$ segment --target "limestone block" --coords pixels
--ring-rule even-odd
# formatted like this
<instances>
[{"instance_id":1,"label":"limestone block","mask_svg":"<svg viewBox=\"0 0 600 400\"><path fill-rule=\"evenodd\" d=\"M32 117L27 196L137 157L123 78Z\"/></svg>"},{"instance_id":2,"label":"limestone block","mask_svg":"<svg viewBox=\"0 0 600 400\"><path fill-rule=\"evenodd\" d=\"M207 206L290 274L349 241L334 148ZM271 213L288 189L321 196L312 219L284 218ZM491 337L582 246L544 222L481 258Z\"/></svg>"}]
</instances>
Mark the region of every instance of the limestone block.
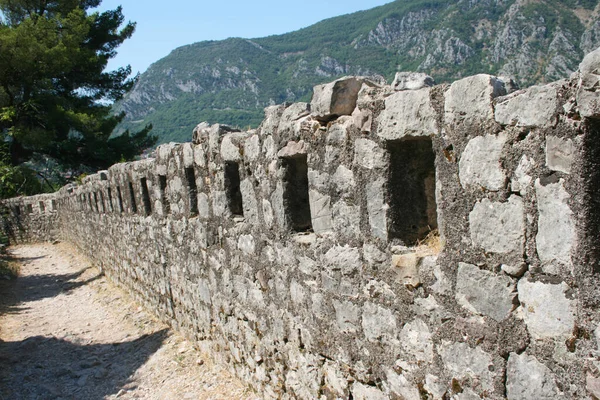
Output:
<instances>
[{"instance_id":1,"label":"limestone block","mask_svg":"<svg viewBox=\"0 0 600 400\"><path fill-rule=\"evenodd\" d=\"M525 196L529 192L533 178L529 175L535 166L535 161L531 159L525 155L523 155L520 160L518 165L514 172L513 177L511 181L511 188L513 192L519 192L521 196Z\"/></svg>"},{"instance_id":2,"label":"limestone block","mask_svg":"<svg viewBox=\"0 0 600 400\"><path fill-rule=\"evenodd\" d=\"M586 376L586 388L591 395L592 395L594 400L596 400L600 399L600 379L595 377L588 372Z\"/></svg>"},{"instance_id":3,"label":"limestone block","mask_svg":"<svg viewBox=\"0 0 600 400\"><path fill-rule=\"evenodd\" d=\"M202 146L200 145L195 145L193 146L194 152L194 161L197 166L201 168L205 168L206 166L206 158L204 150Z\"/></svg>"},{"instance_id":4,"label":"limestone block","mask_svg":"<svg viewBox=\"0 0 600 400\"><path fill-rule=\"evenodd\" d=\"M331 231L333 227L330 203L330 197L312 189L309 192L309 199L312 222L312 227L315 233L319 234L324 232Z\"/></svg>"},{"instance_id":5,"label":"limestone block","mask_svg":"<svg viewBox=\"0 0 600 400\"><path fill-rule=\"evenodd\" d=\"M416 90L428 87L434 86L435 82L433 78L425 73L413 72L397 72L393 81L391 85L393 89L397 91L410 90Z\"/></svg>"},{"instance_id":6,"label":"limestone block","mask_svg":"<svg viewBox=\"0 0 600 400\"><path fill-rule=\"evenodd\" d=\"M352 398L356 400L388 400L389 398L380 390L375 387L371 386L364 385L359 382L355 382L352 386L352 390L351 391L353 396Z\"/></svg>"},{"instance_id":7,"label":"limestone block","mask_svg":"<svg viewBox=\"0 0 600 400\"><path fill-rule=\"evenodd\" d=\"M392 255L392 265L397 273L401 283L408 287L417 288L421 283L419 272L419 265L421 258L415 253L406 253L408 254Z\"/></svg>"},{"instance_id":8,"label":"limestone block","mask_svg":"<svg viewBox=\"0 0 600 400\"><path fill-rule=\"evenodd\" d=\"M290 284L290 297L293 303L297 305L302 304L304 300L305 296L305 291L302 286L302 285L297 282L296 280L292 280Z\"/></svg>"},{"instance_id":9,"label":"limestone block","mask_svg":"<svg viewBox=\"0 0 600 400\"><path fill-rule=\"evenodd\" d=\"M336 318L336 324L340 332L345 333L355 333L359 331L360 327L360 307L351 302L346 301L342 302L334 300L333 302L333 306L335 310Z\"/></svg>"},{"instance_id":10,"label":"limestone block","mask_svg":"<svg viewBox=\"0 0 600 400\"><path fill-rule=\"evenodd\" d=\"M507 202L493 202L486 198L480 202L476 203L469 215L470 233L473 245L485 249L486 252L503 253L521 253L524 245L525 230L524 215L524 208L522 198L513 194Z\"/></svg>"},{"instance_id":11,"label":"limestone block","mask_svg":"<svg viewBox=\"0 0 600 400\"><path fill-rule=\"evenodd\" d=\"M426 374L424 388L428 393L432 395L434 400L441 400L446 392L446 386L441 382L440 378L436 376L431 374Z\"/></svg>"},{"instance_id":12,"label":"limestone block","mask_svg":"<svg viewBox=\"0 0 600 400\"><path fill-rule=\"evenodd\" d=\"M187 167L192 167L194 163L194 151L192 143L183 143L181 146L183 163L184 167L189 168Z\"/></svg>"},{"instance_id":13,"label":"limestone block","mask_svg":"<svg viewBox=\"0 0 600 400\"><path fill-rule=\"evenodd\" d=\"M553 338L562 339L569 337L572 333L575 325L575 301L568 298L566 293L570 290L569 286L565 283L555 284L531 281L526 278L522 278L517 285L519 299L521 306L519 309L519 315L525 322L531 336L535 339Z\"/></svg>"},{"instance_id":14,"label":"limestone block","mask_svg":"<svg viewBox=\"0 0 600 400\"><path fill-rule=\"evenodd\" d=\"M252 235L240 235L239 239L238 240L238 249L248 255L253 255L255 252L256 248L254 238Z\"/></svg>"},{"instance_id":15,"label":"limestone block","mask_svg":"<svg viewBox=\"0 0 600 400\"><path fill-rule=\"evenodd\" d=\"M579 67L580 77L576 99L579 109L580 115L589 118L600 118L600 48L599 48L585 56Z\"/></svg>"},{"instance_id":16,"label":"limestone block","mask_svg":"<svg viewBox=\"0 0 600 400\"><path fill-rule=\"evenodd\" d=\"M360 235L360 206L354 206L348 205L345 201L341 200L334 204L332 209L333 217L333 228L342 235L351 238L358 238Z\"/></svg>"},{"instance_id":17,"label":"limestone block","mask_svg":"<svg viewBox=\"0 0 600 400\"><path fill-rule=\"evenodd\" d=\"M277 154L278 157L283 158L293 158L307 155L308 151L308 145L302 140L298 141L300 142L289 141L285 147L280 150Z\"/></svg>"},{"instance_id":18,"label":"limestone block","mask_svg":"<svg viewBox=\"0 0 600 400\"><path fill-rule=\"evenodd\" d=\"M480 269L474 265L463 263L459 263L455 296L457 303L472 312L488 316L499 322L505 319L513 309L513 302L516 296L515 284L511 278Z\"/></svg>"},{"instance_id":19,"label":"limestone block","mask_svg":"<svg viewBox=\"0 0 600 400\"><path fill-rule=\"evenodd\" d=\"M204 121L197 125L193 130L192 143L197 144L199 144L204 143L208 141L208 133L211 125L208 122Z\"/></svg>"},{"instance_id":20,"label":"limestone block","mask_svg":"<svg viewBox=\"0 0 600 400\"><path fill-rule=\"evenodd\" d=\"M348 140L348 128L346 124L338 123L333 123L329 128L327 132L326 144L330 145L334 145L338 147L344 146Z\"/></svg>"},{"instance_id":21,"label":"limestone block","mask_svg":"<svg viewBox=\"0 0 600 400\"><path fill-rule=\"evenodd\" d=\"M308 171L308 178L309 186L317 190L324 191L328 191L330 185L331 179L329 174L325 172L321 172L317 170L309 168Z\"/></svg>"},{"instance_id":22,"label":"limestone block","mask_svg":"<svg viewBox=\"0 0 600 400\"><path fill-rule=\"evenodd\" d=\"M402 374L397 374L394 370L388 369L386 371L387 385L385 385L392 398L407 400L421 400L422 398L419 392L419 388L415 384L411 382Z\"/></svg>"},{"instance_id":23,"label":"limestone block","mask_svg":"<svg viewBox=\"0 0 600 400\"><path fill-rule=\"evenodd\" d=\"M370 170L374 169L385 168L386 164L386 153L376 142L366 139L361 138L354 141L354 164Z\"/></svg>"},{"instance_id":24,"label":"limestone block","mask_svg":"<svg viewBox=\"0 0 600 400\"><path fill-rule=\"evenodd\" d=\"M265 226L268 228L271 228L273 224L274 217L273 210L271 204L268 200L264 199L262 201L262 209Z\"/></svg>"},{"instance_id":25,"label":"limestone block","mask_svg":"<svg viewBox=\"0 0 600 400\"><path fill-rule=\"evenodd\" d=\"M569 267L571 266L571 250L575 243L576 238L575 233L575 224L572 212L568 204L570 197L569 193L565 190L563 179L556 183L550 183L544 186L538 178L535 184L539 214L538 223L538 231L536 237L537 252L540 259L544 265L548 268L550 273L556 272L553 268L553 264L563 265Z\"/></svg>"},{"instance_id":26,"label":"limestone block","mask_svg":"<svg viewBox=\"0 0 600 400\"><path fill-rule=\"evenodd\" d=\"M313 115L318 119L327 120L344 115L351 115L355 108L359 92L362 86L363 80L356 77L345 77L331 83L315 86L313 90L313 95L310 106Z\"/></svg>"},{"instance_id":27,"label":"limestone block","mask_svg":"<svg viewBox=\"0 0 600 400\"><path fill-rule=\"evenodd\" d=\"M242 195L242 203L244 216L248 222L249 222L253 225L258 225L259 221L258 204L252 181L248 178L243 180L240 184L240 191Z\"/></svg>"},{"instance_id":28,"label":"limestone block","mask_svg":"<svg viewBox=\"0 0 600 400\"><path fill-rule=\"evenodd\" d=\"M500 160L503 147L506 141L506 135L501 134L497 135L488 135L475 137L469 141L459 161L459 179L463 187L474 186L479 186L491 191L495 191L499 190L504 186L505 180L505 173L501 167Z\"/></svg>"},{"instance_id":29,"label":"limestone block","mask_svg":"<svg viewBox=\"0 0 600 400\"><path fill-rule=\"evenodd\" d=\"M340 165L336 170L333 176L333 182L336 188L344 197L349 196L353 196L354 194L356 183L354 177L354 173L349 169L342 165Z\"/></svg>"},{"instance_id":30,"label":"limestone block","mask_svg":"<svg viewBox=\"0 0 600 400\"><path fill-rule=\"evenodd\" d=\"M558 107L558 95L556 87L551 85L535 86L523 91L516 92L503 98L496 104L495 111L495 118L497 122L503 125L515 125L521 127L533 127L531 126L546 127L554 125L554 116Z\"/></svg>"},{"instance_id":31,"label":"limestone block","mask_svg":"<svg viewBox=\"0 0 600 400\"><path fill-rule=\"evenodd\" d=\"M272 135L277 132L277 129L283 113L286 108L283 104L266 107L264 110L265 117L263 121L259 127L258 131L261 136L268 136Z\"/></svg>"},{"instance_id":32,"label":"limestone block","mask_svg":"<svg viewBox=\"0 0 600 400\"><path fill-rule=\"evenodd\" d=\"M427 363L433 363L434 349L432 339L432 335L426 323L419 319L415 319L415 320L405 324L400 334L400 340L402 347L407 354L413 359Z\"/></svg>"},{"instance_id":33,"label":"limestone block","mask_svg":"<svg viewBox=\"0 0 600 400\"><path fill-rule=\"evenodd\" d=\"M285 139L288 138L295 138L301 131L303 122L307 121L310 113L310 107L308 103L293 103L284 110L281 116L277 129L278 137Z\"/></svg>"},{"instance_id":34,"label":"limestone block","mask_svg":"<svg viewBox=\"0 0 600 400\"><path fill-rule=\"evenodd\" d=\"M275 218L280 228L285 228L286 224L285 217L285 212L283 200L283 186L281 182L282 181L278 181L276 188L273 192L271 196L271 204Z\"/></svg>"},{"instance_id":35,"label":"limestone block","mask_svg":"<svg viewBox=\"0 0 600 400\"><path fill-rule=\"evenodd\" d=\"M549 169L562 172L569 174L571 171L571 165L572 165L576 150L572 140L549 135L546 138L546 164Z\"/></svg>"},{"instance_id":36,"label":"limestone block","mask_svg":"<svg viewBox=\"0 0 600 400\"><path fill-rule=\"evenodd\" d=\"M383 240L387 240L387 217L386 217L388 206L384 201L384 194L383 190L385 182L383 179L379 179L374 182L367 183L366 187L367 203L367 208L371 232L374 236Z\"/></svg>"},{"instance_id":37,"label":"limestone block","mask_svg":"<svg viewBox=\"0 0 600 400\"><path fill-rule=\"evenodd\" d=\"M262 150L264 154L266 159L271 159L275 156L276 152L276 149L274 140L272 136L268 136L264 141L263 143Z\"/></svg>"},{"instance_id":38,"label":"limestone block","mask_svg":"<svg viewBox=\"0 0 600 400\"><path fill-rule=\"evenodd\" d=\"M326 391L330 393L334 396L338 398L347 398L348 388L348 382L346 378L344 378L340 372L340 367L328 360L323 367L323 375L324 375Z\"/></svg>"},{"instance_id":39,"label":"limestone block","mask_svg":"<svg viewBox=\"0 0 600 400\"><path fill-rule=\"evenodd\" d=\"M446 368L455 378L461 379L469 377L478 380L484 390L493 390L494 371L492 356L484 351L479 347L471 348L467 343L452 343L444 341L440 347L439 345L438 351Z\"/></svg>"},{"instance_id":40,"label":"limestone block","mask_svg":"<svg viewBox=\"0 0 600 400\"><path fill-rule=\"evenodd\" d=\"M363 253L364 259L369 265L373 266L380 265L386 262L387 258L386 254L373 245L366 242L363 246Z\"/></svg>"},{"instance_id":41,"label":"limestone block","mask_svg":"<svg viewBox=\"0 0 600 400\"><path fill-rule=\"evenodd\" d=\"M333 270L341 270L344 275L351 275L359 272L362 266L359 249L348 245L342 246L337 245L328 250L323 257L323 264Z\"/></svg>"},{"instance_id":42,"label":"limestone block","mask_svg":"<svg viewBox=\"0 0 600 400\"><path fill-rule=\"evenodd\" d=\"M209 218L210 216L209 198L208 197L205 193L201 192L202 193L198 193L198 209L200 218Z\"/></svg>"},{"instance_id":43,"label":"limestone block","mask_svg":"<svg viewBox=\"0 0 600 400\"><path fill-rule=\"evenodd\" d=\"M244 158L249 161L252 162L257 160L260 154L260 141L259 136L255 134L249 138L244 141Z\"/></svg>"},{"instance_id":44,"label":"limestone block","mask_svg":"<svg viewBox=\"0 0 600 400\"><path fill-rule=\"evenodd\" d=\"M495 98L506 94L505 86L503 81L495 77L483 74L468 77L454 82L445 94L445 120L446 124L453 124L462 121L476 122L479 121L491 120L494 118L492 101Z\"/></svg>"},{"instance_id":45,"label":"limestone block","mask_svg":"<svg viewBox=\"0 0 600 400\"><path fill-rule=\"evenodd\" d=\"M362 325L365 336L367 340L372 341L388 340L395 339L397 329L396 318L392 311L379 305L368 302L364 305L362 316Z\"/></svg>"},{"instance_id":46,"label":"limestone block","mask_svg":"<svg viewBox=\"0 0 600 400\"><path fill-rule=\"evenodd\" d=\"M430 88L413 91L405 91L396 93L390 96L385 99L385 108L377 119L379 128L376 135L385 140L396 140L401 139L407 136L427 136L434 135L438 132L437 123L437 115L431 104L430 97Z\"/></svg>"},{"instance_id":47,"label":"limestone block","mask_svg":"<svg viewBox=\"0 0 600 400\"><path fill-rule=\"evenodd\" d=\"M507 367L507 382L506 387L508 400L552 399L556 399L563 398L556 385L554 375L548 367L541 363L535 358L536 357L525 354L511 353L508 360Z\"/></svg>"}]
</instances>

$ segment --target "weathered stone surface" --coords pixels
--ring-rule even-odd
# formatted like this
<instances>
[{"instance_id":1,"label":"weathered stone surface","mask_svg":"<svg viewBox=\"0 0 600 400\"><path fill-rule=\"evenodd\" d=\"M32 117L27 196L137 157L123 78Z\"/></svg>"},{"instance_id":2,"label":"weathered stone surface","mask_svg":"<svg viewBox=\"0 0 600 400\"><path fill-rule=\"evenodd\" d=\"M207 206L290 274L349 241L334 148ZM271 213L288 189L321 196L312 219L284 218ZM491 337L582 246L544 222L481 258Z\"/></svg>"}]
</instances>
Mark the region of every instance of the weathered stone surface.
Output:
<instances>
[{"instance_id":1,"label":"weathered stone surface","mask_svg":"<svg viewBox=\"0 0 600 400\"><path fill-rule=\"evenodd\" d=\"M519 314L524 320L531 336L535 339L553 338L560 339L564 339L572 334L575 324L575 302L567 297L567 293L570 289L566 283L554 284L532 281L526 278L522 278L517 285L519 299L521 306L519 309Z\"/></svg>"},{"instance_id":2,"label":"weathered stone surface","mask_svg":"<svg viewBox=\"0 0 600 400\"><path fill-rule=\"evenodd\" d=\"M503 98L496 104L495 111L495 118L497 122L503 125L515 125L521 127L539 126L544 127L551 126L554 122L554 118L558 105L558 96L557 89L552 86L534 86L525 90L517 92Z\"/></svg>"},{"instance_id":3,"label":"weathered stone surface","mask_svg":"<svg viewBox=\"0 0 600 400\"><path fill-rule=\"evenodd\" d=\"M389 398L380 390L375 387L364 385L359 382L357 382L352 385L352 389L353 399L358 400L388 400Z\"/></svg>"},{"instance_id":4,"label":"weathered stone surface","mask_svg":"<svg viewBox=\"0 0 600 400\"><path fill-rule=\"evenodd\" d=\"M593 399L596 400L600 399L600 379L595 377L588 372L586 376L586 387L587 391L591 394Z\"/></svg>"},{"instance_id":5,"label":"weathered stone surface","mask_svg":"<svg viewBox=\"0 0 600 400\"><path fill-rule=\"evenodd\" d=\"M537 252L540 259L545 265L549 272L553 273L557 272L555 265L563 265L570 268L571 264L571 250L575 243L575 224L573 218L573 213L568 204L570 197L569 193L565 190L563 179L556 183L550 183L544 186L538 178L535 184L539 214L538 221L538 231L536 237Z\"/></svg>"},{"instance_id":6,"label":"weathered stone surface","mask_svg":"<svg viewBox=\"0 0 600 400\"><path fill-rule=\"evenodd\" d=\"M232 140L232 136L228 135L223 138L221 145L221 156L224 161L231 161L236 162L241 160L241 154L238 145L234 144Z\"/></svg>"},{"instance_id":7,"label":"weathered stone surface","mask_svg":"<svg viewBox=\"0 0 600 400\"><path fill-rule=\"evenodd\" d=\"M350 302L346 301L342 302L333 300L333 305L336 315L336 323L339 330L343 333L357 333L360 329L360 317L361 309L356 305Z\"/></svg>"},{"instance_id":8,"label":"weathered stone surface","mask_svg":"<svg viewBox=\"0 0 600 400\"><path fill-rule=\"evenodd\" d=\"M524 243L525 229L525 220L523 202L520 196L512 195L506 203L493 202L486 198L476 204L469 215L469 221L471 238L473 245L483 248L488 252L503 253L522 253Z\"/></svg>"},{"instance_id":9,"label":"weathered stone surface","mask_svg":"<svg viewBox=\"0 0 600 400\"><path fill-rule=\"evenodd\" d=\"M437 116L431 104L430 97L430 89L420 89L422 90L398 92L385 99L385 109L376 120L379 125L378 136L385 140L396 140L401 139L407 136L429 136L437 134Z\"/></svg>"},{"instance_id":10,"label":"weathered stone surface","mask_svg":"<svg viewBox=\"0 0 600 400\"><path fill-rule=\"evenodd\" d=\"M360 207L348 205L345 201L342 200L334 204L332 211L333 215L333 228L342 235L348 237L353 237L358 238L360 235Z\"/></svg>"},{"instance_id":11,"label":"weathered stone surface","mask_svg":"<svg viewBox=\"0 0 600 400\"><path fill-rule=\"evenodd\" d=\"M549 135L546 138L546 164L549 169L562 172L569 174L571 171L571 167L575 154L575 147L572 140Z\"/></svg>"},{"instance_id":12,"label":"weathered stone surface","mask_svg":"<svg viewBox=\"0 0 600 400\"><path fill-rule=\"evenodd\" d=\"M332 219L332 215L330 205L330 196L325 195L315 190L309 190L309 197L312 221L312 225L314 232L318 234L332 230L333 226Z\"/></svg>"},{"instance_id":13,"label":"weathered stone surface","mask_svg":"<svg viewBox=\"0 0 600 400\"><path fill-rule=\"evenodd\" d=\"M580 76L576 100L581 116L591 118L600 118L600 97L598 91L600 87L600 48L585 56L579 67Z\"/></svg>"},{"instance_id":14,"label":"weathered stone surface","mask_svg":"<svg viewBox=\"0 0 600 400\"><path fill-rule=\"evenodd\" d=\"M398 275L399 282L409 287L415 288L421 284L421 280L419 274L419 264L422 258L415 253L406 253L408 254L392 255L392 267L394 268Z\"/></svg>"},{"instance_id":15,"label":"weathered stone surface","mask_svg":"<svg viewBox=\"0 0 600 400\"><path fill-rule=\"evenodd\" d=\"M383 240L387 240L387 215L386 215L388 207L384 201L383 186L385 183L383 179L379 179L374 182L367 183L366 191L367 197L367 206L369 221L371 232L374 236Z\"/></svg>"},{"instance_id":16,"label":"weathered stone surface","mask_svg":"<svg viewBox=\"0 0 600 400\"><path fill-rule=\"evenodd\" d=\"M352 170L349 169L342 165L340 165L333 176L333 182L339 192L344 196L351 196L351 195L355 189L356 184Z\"/></svg>"},{"instance_id":17,"label":"weathered stone surface","mask_svg":"<svg viewBox=\"0 0 600 400\"><path fill-rule=\"evenodd\" d=\"M518 165L514 173L513 178L511 181L511 188L513 192L519 192L521 196L525 196L529 192L532 185L533 179L530 174L533 168L536 166L534 161L525 155L523 155L520 160Z\"/></svg>"},{"instance_id":18,"label":"weathered stone surface","mask_svg":"<svg viewBox=\"0 0 600 400\"><path fill-rule=\"evenodd\" d=\"M491 191L496 191L502 188L505 182L505 174L500 164L500 159L503 147L506 141L506 136L502 134L497 135L491 135L479 136L470 140L465 149L459 161L459 175L460 181L463 187L474 186L480 186Z\"/></svg>"},{"instance_id":19,"label":"weathered stone surface","mask_svg":"<svg viewBox=\"0 0 600 400\"><path fill-rule=\"evenodd\" d=\"M472 123L479 121L491 120L494 118L492 100L495 98L506 94L504 82L495 77L483 74L479 74L474 76L462 79L453 83L445 94L445 123L452 124L462 121L468 121Z\"/></svg>"},{"instance_id":20,"label":"weathered stone surface","mask_svg":"<svg viewBox=\"0 0 600 400\"><path fill-rule=\"evenodd\" d=\"M255 242L253 236L249 235L242 235L239 237L238 244L238 248L245 253L249 255L253 255L255 252Z\"/></svg>"},{"instance_id":21,"label":"weathered stone surface","mask_svg":"<svg viewBox=\"0 0 600 400\"><path fill-rule=\"evenodd\" d=\"M385 308L373 303L368 302L363 306L362 321L362 325L365 336L368 341L388 340L395 339L397 327L396 322L396 318L390 309Z\"/></svg>"},{"instance_id":22,"label":"weathered stone surface","mask_svg":"<svg viewBox=\"0 0 600 400\"><path fill-rule=\"evenodd\" d=\"M449 373L454 377L460 379L468 377L479 380L483 389L488 390L493 388L494 372L492 356L478 347L472 349L467 343L449 343L445 342L437 349Z\"/></svg>"},{"instance_id":23,"label":"weathered stone surface","mask_svg":"<svg viewBox=\"0 0 600 400\"><path fill-rule=\"evenodd\" d=\"M308 152L308 146L304 141L300 140L299 142L289 141L287 145L278 152L277 156L281 158L287 157L288 158L293 158L301 156L306 156Z\"/></svg>"},{"instance_id":24,"label":"weathered stone surface","mask_svg":"<svg viewBox=\"0 0 600 400\"><path fill-rule=\"evenodd\" d=\"M366 139L357 139L354 144L354 164L370 170L373 169L384 168L386 165L386 155L384 150L374 141Z\"/></svg>"},{"instance_id":25,"label":"weathered stone surface","mask_svg":"<svg viewBox=\"0 0 600 400\"><path fill-rule=\"evenodd\" d=\"M398 374L392 370L387 370L386 374L388 385L387 391L389 392L392 398L397 398L405 400L421 400L421 398L418 387L413 383L408 380L403 374Z\"/></svg>"},{"instance_id":26,"label":"weathered stone surface","mask_svg":"<svg viewBox=\"0 0 600 400\"><path fill-rule=\"evenodd\" d=\"M536 357L525 354L511 353L508 360L507 367L507 382L506 387L508 400L552 399L564 398L558 389L555 382L554 375L548 367L541 363L535 358Z\"/></svg>"},{"instance_id":27,"label":"weathered stone surface","mask_svg":"<svg viewBox=\"0 0 600 400\"><path fill-rule=\"evenodd\" d=\"M360 253L359 249L346 245L344 246L334 246L325 253L323 259L324 264L330 268L336 270L341 270L346 275L350 275L360 271L362 264L360 257Z\"/></svg>"},{"instance_id":28,"label":"weathered stone surface","mask_svg":"<svg viewBox=\"0 0 600 400\"><path fill-rule=\"evenodd\" d=\"M346 77L331 83L322 85L315 86L313 90L313 96L311 102L311 107L312 115L319 119L328 120L343 115L351 115L355 108L358 95L363 83L362 79L355 77Z\"/></svg>"},{"instance_id":29,"label":"weathered stone surface","mask_svg":"<svg viewBox=\"0 0 600 400\"><path fill-rule=\"evenodd\" d=\"M394 90L398 91L409 90L416 90L428 87L434 86L435 82L433 78L425 73L413 72L397 72L391 86Z\"/></svg>"},{"instance_id":30,"label":"weathered stone surface","mask_svg":"<svg viewBox=\"0 0 600 400\"><path fill-rule=\"evenodd\" d=\"M399 337L402 347L406 353L417 361L429 363L433 362L434 352L432 337L432 335L426 323L419 319L417 319L406 324L403 328Z\"/></svg>"},{"instance_id":31,"label":"weathered stone surface","mask_svg":"<svg viewBox=\"0 0 600 400\"><path fill-rule=\"evenodd\" d=\"M240 184L240 189L242 196L242 201L244 216L251 224L257 225L259 222L258 204L256 196L252 182L250 179L244 179Z\"/></svg>"},{"instance_id":32,"label":"weathered stone surface","mask_svg":"<svg viewBox=\"0 0 600 400\"><path fill-rule=\"evenodd\" d=\"M260 154L260 140L259 136L255 134L249 138L244 141L244 158L249 161L256 161Z\"/></svg>"},{"instance_id":33,"label":"weathered stone surface","mask_svg":"<svg viewBox=\"0 0 600 400\"><path fill-rule=\"evenodd\" d=\"M464 263L459 263L456 290L456 300L462 306L472 312L488 316L499 322L506 318L513 309L513 302L516 296L515 283L508 277L495 274L491 272L480 269L476 266Z\"/></svg>"}]
</instances>

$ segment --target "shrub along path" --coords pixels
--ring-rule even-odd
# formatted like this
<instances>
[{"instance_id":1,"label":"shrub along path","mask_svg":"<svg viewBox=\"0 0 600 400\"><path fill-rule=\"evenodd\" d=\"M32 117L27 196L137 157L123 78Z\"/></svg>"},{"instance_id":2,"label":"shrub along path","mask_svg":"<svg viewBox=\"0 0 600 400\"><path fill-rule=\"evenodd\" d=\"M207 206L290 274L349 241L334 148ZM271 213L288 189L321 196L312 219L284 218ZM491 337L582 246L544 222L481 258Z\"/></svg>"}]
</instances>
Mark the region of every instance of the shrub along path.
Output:
<instances>
[{"instance_id":1,"label":"shrub along path","mask_svg":"<svg viewBox=\"0 0 600 400\"><path fill-rule=\"evenodd\" d=\"M162 399L254 399L258 397L248 391L243 384L212 362L209 357L196 351L190 343L154 319L125 293L114 286L69 245L61 243L20 246L9 249L12 255L21 266L19 279L0 281L0 399Z\"/></svg>"}]
</instances>

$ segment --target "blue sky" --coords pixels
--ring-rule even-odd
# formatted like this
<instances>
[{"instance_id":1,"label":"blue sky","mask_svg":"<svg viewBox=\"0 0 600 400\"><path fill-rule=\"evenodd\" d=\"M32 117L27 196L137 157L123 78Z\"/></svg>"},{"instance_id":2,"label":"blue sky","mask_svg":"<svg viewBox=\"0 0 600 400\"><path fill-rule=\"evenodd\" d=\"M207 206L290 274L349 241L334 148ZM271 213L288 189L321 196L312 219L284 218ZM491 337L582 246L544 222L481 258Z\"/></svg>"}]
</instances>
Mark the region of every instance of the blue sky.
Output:
<instances>
[{"instance_id":1,"label":"blue sky","mask_svg":"<svg viewBox=\"0 0 600 400\"><path fill-rule=\"evenodd\" d=\"M150 64L169 54L171 50L183 45L206 40L219 40L231 37L254 38L289 32L308 26L324 19L361 10L365 10L391 2L391 0L309 0L297 1L275 0L256 1L248 0L221 0L203 1L181 0L160 1L154 0L103 0L99 10L114 9L121 5L126 19L137 22L136 33L118 49L118 54L108 65L109 70L130 64L134 72L144 72Z\"/></svg>"}]
</instances>

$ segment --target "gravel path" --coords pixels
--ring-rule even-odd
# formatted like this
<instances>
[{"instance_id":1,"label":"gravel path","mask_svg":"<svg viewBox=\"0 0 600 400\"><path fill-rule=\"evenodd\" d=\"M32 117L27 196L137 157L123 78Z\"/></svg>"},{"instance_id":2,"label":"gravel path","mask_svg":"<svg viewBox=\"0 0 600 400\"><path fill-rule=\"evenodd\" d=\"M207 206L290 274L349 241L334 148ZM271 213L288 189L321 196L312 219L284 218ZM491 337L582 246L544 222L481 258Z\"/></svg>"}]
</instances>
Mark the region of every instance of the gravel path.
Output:
<instances>
[{"instance_id":1,"label":"gravel path","mask_svg":"<svg viewBox=\"0 0 600 400\"><path fill-rule=\"evenodd\" d=\"M13 247L9 250L21 265L20 277L14 280L0 282L0 399L86 399L258 399L241 382L213 363L208 356L200 354L190 343L154 319L125 293L114 286L69 245L61 243L56 245L44 244Z\"/></svg>"}]
</instances>

